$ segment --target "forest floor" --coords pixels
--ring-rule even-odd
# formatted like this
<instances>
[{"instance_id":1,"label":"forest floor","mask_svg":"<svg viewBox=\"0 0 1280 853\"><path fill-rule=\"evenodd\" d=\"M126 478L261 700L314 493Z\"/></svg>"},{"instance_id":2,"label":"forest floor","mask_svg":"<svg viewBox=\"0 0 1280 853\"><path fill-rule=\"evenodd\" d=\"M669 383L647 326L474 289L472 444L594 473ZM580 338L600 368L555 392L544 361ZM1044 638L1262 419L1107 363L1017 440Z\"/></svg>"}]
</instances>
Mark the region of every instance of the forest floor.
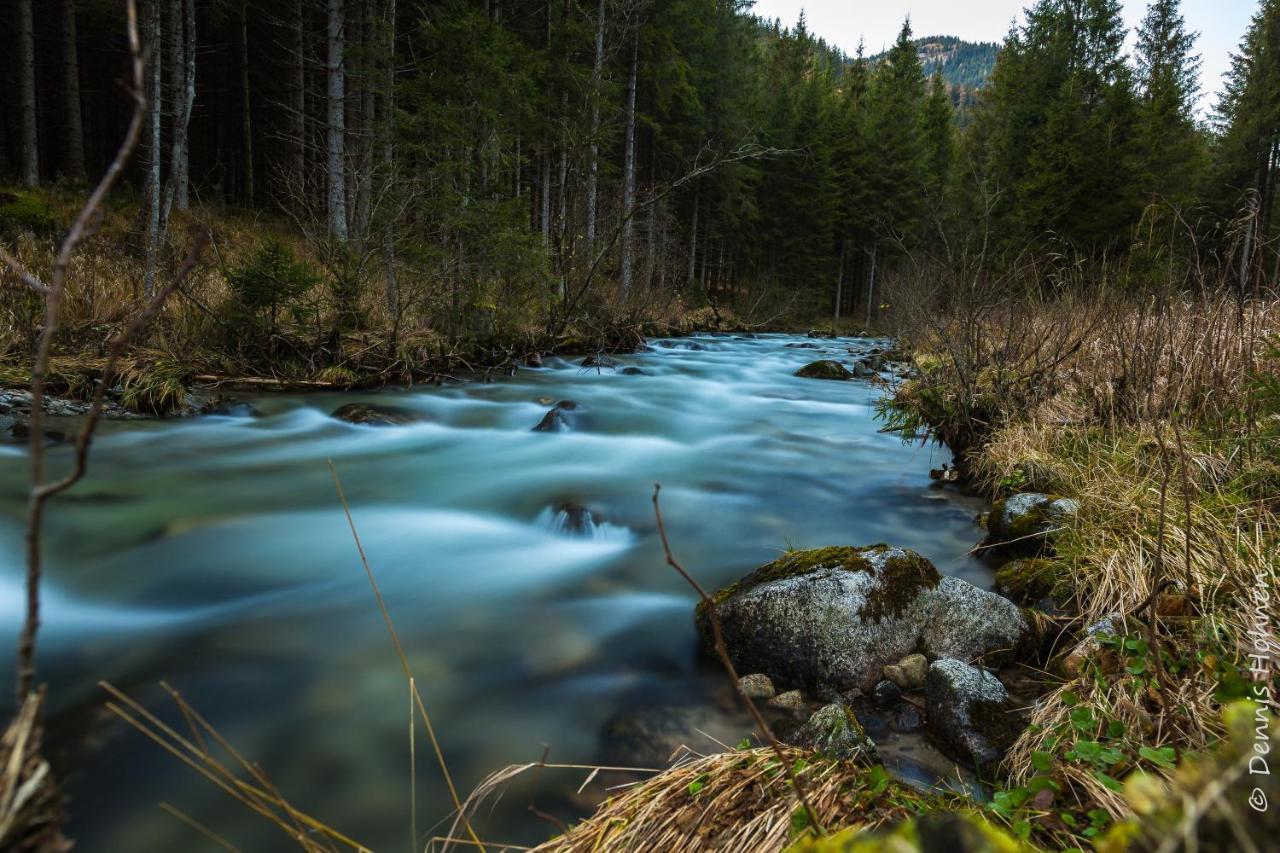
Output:
<instances>
[{"instance_id":1,"label":"forest floor","mask_svg":"<svg viewBox=\"0 0 1280 853\"><path fill-rule=\"evenodd\" d=\"M130 346L118 365L108 396L112 414L191 415L215 406L237 392L361 389L463 380L490 381L554 353L567 356L634 352L649 337L686 334L696 331L779 331L802 327L777 314L761 318L740 317L694 293L647 293L621 301L607 281L594 288L568 318L562 317L559 285L483 281L432 263L429 247L407 247L397 266L398 307L391 311L386 296L385 265L377 247L336 250L288 216L201 208L176 213L172 235L185 235L194 228L209 229L209 242L189 276L170 297L141 340ZM108 343L142 308L147 261L138 201L122 194L112 200L70 270L67 299L46 386L61 410L89 400L105 366ZM6 192L0 210L0 238L13 237L14 255L37 276L47 276L57 237L82 200L77 193L56 189ZM22 287L6 267L0 277L9 280L0 291L0 387L16 391L29 386L31 356L43 321L40 295ZM178 236L161 245L155 280L164 282L183 262L189 238Z\"/></svg>"}]
</instances>

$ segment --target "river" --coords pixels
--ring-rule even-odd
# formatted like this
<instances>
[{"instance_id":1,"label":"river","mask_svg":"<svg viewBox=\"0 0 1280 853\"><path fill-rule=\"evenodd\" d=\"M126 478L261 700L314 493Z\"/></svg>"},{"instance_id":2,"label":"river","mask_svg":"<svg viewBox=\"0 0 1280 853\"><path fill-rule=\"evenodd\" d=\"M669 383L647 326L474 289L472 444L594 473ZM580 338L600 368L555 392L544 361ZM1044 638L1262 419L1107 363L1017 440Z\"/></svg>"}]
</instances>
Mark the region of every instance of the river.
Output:
<instances>
[{"instance_id":1,"label":"river","mask_svg":"<svg viewBox=\"0 0 1280 853\"><path fill-rule=\"evenodd\" d=\"M408 697L404 679L337 499L327 460L337 467L372 567L462 790L503 764L537 759L547 744L553 761L595 761L601 726L617 710L646 701L700 701L722 677L696 655L692 593L663 561L650 502L653 482L661 482L664 514L679 559L709 588L727 583L791 547L886 542L919 550L946 572L989 587L990 571L965 553L980 535L972 520L980 504L928 476L948 455L877 432L873 404L883 391L864 381L836 382L795 378L794 371L817 356L850 358L884 341L768 336L705 336L654 342L653 351L618 358L646 375L589 369L559 358L501 381L385 392L247 397L262 417L112 422L94 445L89 477L50 506L41 677L49 682L53 749L74 753L71 835L85 851L217 849L156 806L167 800L248 851L285 849L285 838L139 734L106 717L98 679L108 680L154 709L171 709L157 684L170 681L296 804L376 849L404 849L409 837ZM24 449L0 447L5 564L0 568L0 628L16 636L20 611ZM514 793L480 823L492 839L534 841L550 832ZM382 401L420 413L422 423L392 427L352 426L327 415L349 401ZM418 734L418 825L424 833L447 809L447 796ZM568 433L531 432L554 400L578 401L582 428ZM589 536L569 536L553 512L565 500L587 504L601 521ZM538 786L549 803L568 801L584 775L546 772ZM68 450L53 450L53 465L66 464Z\"/></svg>"}]
</instances>

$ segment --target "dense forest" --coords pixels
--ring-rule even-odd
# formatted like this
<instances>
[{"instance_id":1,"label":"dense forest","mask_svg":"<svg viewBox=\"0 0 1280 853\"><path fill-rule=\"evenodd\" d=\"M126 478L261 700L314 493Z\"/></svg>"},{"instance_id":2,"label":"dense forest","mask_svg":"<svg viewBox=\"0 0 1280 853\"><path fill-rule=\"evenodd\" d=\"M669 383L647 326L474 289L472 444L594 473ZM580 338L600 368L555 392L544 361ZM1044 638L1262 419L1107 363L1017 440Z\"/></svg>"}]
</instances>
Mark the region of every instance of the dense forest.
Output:
<instances>
[{"instance_id":1,"label":"dense forest","mask_svg":"<svg viewBox=\"0 0 1280 853\"><path fill-rule=\"evenodd\" d=\"M1208 123L1196 120L1197 62L1194 41L1171 0L1153 3L1129 57L1118 2L1041 0L1006 38L988 87L962 123L955 109L982 77L994 47L965 48L949 39L914 42L909 25L882 58L848 57L810 34L803 18L792 28L751 17L748 4L702 0L603 1L599 4L266 0L206 4L159 0L141 5L151 110L130 178L139 205L127 246L144 261L143 288L171 258L169 221L181 211L264 211L309 242L336 326L425 322L453 336L553 319L552 326L608 296L625 304L734 305L759 317L873 316L879 279L914 261L983 248L988 260L1047 243L1093 259L1129 251L1140 231L1146 255L1192 255L1249 289L1276 260L1274 219L1278 95L1275 3L1261 6ZM115 150L131 106L120 85L126 56L121 5L113 2L12 0L16 62L6 64L0 170L22 187L67 187L99 173ZM277 295L239 293L240 302L300 300L287 286Z\"/></svg>"},{"instance_id":2,"label":"dense forest","mask_svg":"<svg viewBox=\"0 0 1280 853\"><path fill-rule=\"evenodd\" d=\"M590 774L559 790L551 849L847 849L878 829L871 849L933 849L929 838L976 837L972 849L1263 850L1275 833L1276 777L1252 779L1251 757L1273 753L1280 539L1280 0L1260 0L1219 92L1202 92L1197 41L1175 0L1151 0L1133 33L1117 0L1034 0L999 44L915 36L909 18L884 54L846 53L797 23L762 20L746 0L2 0L9 53L0 76L0 430L28 444L0 447L13 486L0 533L21 531L25 565L15 719L0 742L0 848L65 850L63 780L95 759L101 706L83 695L95 682L112 694L109 709L310 850L365 848L287 803L259 765L231 749L233 772L209 755L219 731L165 683L191 741L106 680L134 689L160 673L255 669L250 690L308 693L269 707L207 680L203 696L326 807L382 840L401 816L385 782L405 721L384 690L408 677L410 765L424 763L419 715L441 777L419 797L478 848L485 815L509 781L553 769L547 758L481 777L475 764L589 720L605 745L618 720L574 715L680 694L630 739L667 747L698 734L708 707L750 712L746 741L727 733L710 754L669 766L672 754L557 766ZM358 556L397 654L388 680L369 678L374 654L329 613L363 605L343 574ZM49 721L70 759L46 764L36 638L46 610L84 634L53 668ZM931 743L960 787L922 791L887 770L886 731ZM302 754L293 730L339 713L352 747ZM722 586L711 595L676 556L659 500L659 475L673 485L671 529ZM95 794L130 796L134 754L93 778ZM393 554L385 601L355 519ZM418 685L437 693L458 742L440 743ZM90 825L128 834L132 821L89 805ZM458 756L477 793L464 801L446 765ZM85 487L46 525L48 502L90 476ZM417 775L410 775L408 821L418 850ZM618 633L584 631L564 600ZM945 445L940 468L911 444ZM541 689L572 682L555 709ZM164 773L139 765L136 778L163 786ZM530 794L521 819L547 817Z\"/></svg>"}]
</instances>

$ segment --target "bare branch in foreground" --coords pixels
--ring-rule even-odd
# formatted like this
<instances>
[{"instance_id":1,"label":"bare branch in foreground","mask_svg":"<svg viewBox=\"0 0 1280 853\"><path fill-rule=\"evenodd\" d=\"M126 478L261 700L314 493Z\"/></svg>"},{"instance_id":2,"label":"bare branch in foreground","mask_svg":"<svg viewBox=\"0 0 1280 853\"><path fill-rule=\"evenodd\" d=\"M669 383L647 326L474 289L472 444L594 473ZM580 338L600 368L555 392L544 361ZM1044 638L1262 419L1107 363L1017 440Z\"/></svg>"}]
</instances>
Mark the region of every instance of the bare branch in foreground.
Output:
<instances>
[{"instance_id":1,"label":"bare branch in foreground","mask_svg":"<svg viewBox=\"0 0 1280 853\"><path fill-rule=\"evenodd\" d=\"M725 645L715 601L692 575L678 562L671 551L659 502L660 484L655 483L652 499L659 533L667 564L678 572L681 576L698 594L704 606L712 630L714 651L733 684L735 689L755 722L768 741L808 817L809 824L821 835L826 833L811 805L803 785L783 753L782 747L753 700L742 687L740 679Z\"/></svg>"}]
</instances>

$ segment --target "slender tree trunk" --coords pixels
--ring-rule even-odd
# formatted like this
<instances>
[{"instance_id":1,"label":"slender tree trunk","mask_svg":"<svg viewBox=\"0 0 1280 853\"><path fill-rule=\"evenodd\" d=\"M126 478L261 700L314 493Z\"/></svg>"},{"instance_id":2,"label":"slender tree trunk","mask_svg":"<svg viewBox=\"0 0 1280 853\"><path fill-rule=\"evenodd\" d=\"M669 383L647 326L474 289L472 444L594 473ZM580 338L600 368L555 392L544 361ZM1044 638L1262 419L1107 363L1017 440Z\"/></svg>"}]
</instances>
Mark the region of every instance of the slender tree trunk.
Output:
<instances>
[{"instance_id":1,"label":"slender tree trunk","mask_svg":"<svg viewBox=\"0 0 1280 853\"><path fill-rule=\"evenodd\" d=\"M63 53L64 110L66 125L64 143L64 161L62 170L65 176L76 182L83 182L86 177L83 127L80 94L76 17L74 0L62 0L61 33Z\"/></svg>"},{"instance_id":2,"label":"slender tree trunk","mask_svg":"<svg viewBox=\"0 0 1280 853\"><path fill-rule=\"evenodd\" d=\"M842 295L845 261L846 241L842 238L836 289L833 321L839 321L842 304Z\"/></svg>"},{"instance_id":3,"label":"slender tree trunk","mask_svg":"<svg viewBox=\"0 0 1280 853\"><path fill-rule=\"evenodd\" d=\"M328 0L327 41L327 115L326 138L328 195L327 200L329 234L344 242L348 236L344 156L345 117L344 0Z\"/></svg>"},{"instance_id":4,"label":"slender tree trunk","mask_svg":"<svg viewBox=\"0 0 1280 853\"><path fill-rule=\"evenodd\" d=\"M293 22L290 31L290 74L291 78L290 93L290 113L289 118L292 152L290 181L294 207L298 209L305 209L308 196L306 158L307 154L306 69L306 21L303 0L293 0L292 7Z\"/></svg>"},{"instance_id":5,"label":"slender tree trunk","mask_svg":"<svg viewBox=\"0 0 1280 853\"><path fill-rule=\"evenodd\" d=\"M153 0L150 6L147 28L147 41L150 49L149 86L150 133L149 146L149 172L147 184L149 209L148 214L146 264L144 276L144 295L149 298L154 291L161 233L161 201L162 117L163 113L161 19L160 0Z\"/></svg>"},{"instance_id":6,"label":"slender tree trunk","mask_svg":"<svg viewBox=\"0 0 1280 853\"><path fill-rule=\"evenodd\" d=\"M17 0L17 28L19 40L19 53L18 62L21 138L21 183L27 187L38 186L40 173L36 100L34 37L32 10L32 0Z\"/></svg>"},{"instance_id":7,"label":"slender tree trunk","mask_svg":"<svg viewBox=\"0 0 1280 853\"><path fill-rule=\"evenodd\" d=\"M866 331L870 331L874 301L874 292L876 267L878 244L878 240L873 239L871 254L869 275L868 280L866 314Z\"/></svg>"},{"instance_id":8,"label":"slender tree trunk","mask_svg":"<svg viewBox=\"0 0 1280 853\"><path fill-rule=\"evenodd\" d=\"M244 163L244 200L251 207L255 204L256 196L255 166L254 161L252 112L252 96L249 73L248 0L242 0L241 6L240 35L240 78L243 106L243 119L242 123Z\"/></svg>"},{"instance_id":9,"label":"slender tree trunk","mask_svg":"<svg viewBox=\"0 0 1280 853\"><path fill-rule=\"evenodd\" d=\"M387 181L393 181L395 170L395 151L394 138L395 130L396 42L396 0L387 0L386 10L384 59L386 63L383 127L383 164ZM383 233L383 248L386 284L386 297L393 319L393 346L398 332L400 305L396 261L393 217L388 216Z\"/></svg>"},{"instance_id":10,"label":"slender tree trunk","mask_svg":"<svg viewBox=\"0 0 1280 853\"><path fill-rule=\"evenodd\" d=\"M165 186L160 222L161 230L166 230L172 209L186 209L189 205L188 185L189 181L189 147L188 143L189 125L195 97L195 27L194 0L175 0L169 8L172 15L168 41L171 49L178 45L175 51L182 62L169 64L175 75L170 87L172 126L169 178ZM175 30L171 24L174 17L179 22Z\"/></svg>"},{"instance_id":11,"label":"slender tree trunk","mask_svg":"<svg viewBox=\"0 0 1280 853\"><path fill-rule=\"evenodd\" d=\"M364 240L368 235L372 217L375 141L378 132L375 123L375 101L374 64L370 51L364 50L361 62L361 73L359 77L361 100L360 106L361 130L360 167L357 179L355 231L359 239ZM367 45L373 43L374 33L370 31L374 24L371 0L362 0L360 11L361 27L359 35Z\"/></svg>"},{"instance_id":12,"label":"slender tree trunk","mask_svg":"<svg viewBox=\"0 0 1280 853\"><path fill-rule=\"evenodd\" d=\"M541 234L544 247L549 247L551 235L551 191L552 155L550 150L544 150L540 158L541 185L540 192L540 220Z\"/></svg>"},{"instance_id":13,"label":"slender tree trunk","mask_svg":"<svg viewBox=\"0 0 1280 853\"><path fill-rule=\"evenodd\" d=\"M695 182L695 193L693 214L691 220L686 285L691 290L694 287L698 241L698 231L700 204L700 187L701 181L699 177Z\"/></svg>"},{"instance_id":14,"label":"slender tree trunk","mask_svg":"<svg viewBox=\"0 0 1280 853\"><path fill-rule=\"evenodd\" d=\"M626 100L626 118L622 212L624 219L621 237L621 290L624 298L629 295L633 276L634 219L633 212L635 192L636 166L636 97L638 65L639 24L636 24L633 36Z\"/></svg>"},{"instance_id":15,"label":"slender tree trunk","mask_svg":"<svg viewBox=\"0 0 1280 853\"><path fill-rule=\"evenodd\" d=\"M586 255L589 259L592 255L597 227L599 155L600 108L604 54L604 43L606 0L599 0L595 41L595 51L591 82L591 98L590 149L588 169L586 247Z\"/></svg>"}]
</instances>

